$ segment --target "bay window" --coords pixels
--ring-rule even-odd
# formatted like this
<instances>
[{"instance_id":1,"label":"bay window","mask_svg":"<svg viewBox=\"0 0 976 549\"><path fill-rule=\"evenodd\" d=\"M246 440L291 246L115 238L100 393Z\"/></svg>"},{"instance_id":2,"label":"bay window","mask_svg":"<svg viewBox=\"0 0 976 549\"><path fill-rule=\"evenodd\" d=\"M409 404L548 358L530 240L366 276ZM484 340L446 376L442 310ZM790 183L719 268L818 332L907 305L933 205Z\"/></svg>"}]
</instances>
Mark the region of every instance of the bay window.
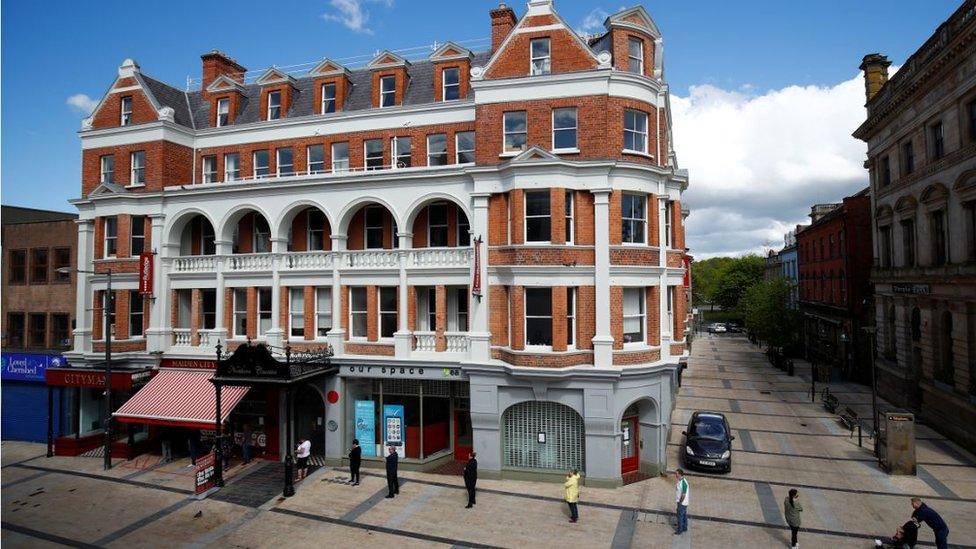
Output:
<instances>
[{"instance_id":1,"label":"bay window","mask_svg":"<svg viewBox=\"0 0 976 549\"><path fill-rule=\"evenodd\" d=\"M330 287L317 287L315 290L315 329L316 337L325 337L332 327L332 295Z\"/></svg>"},{"instance_id":2,"label":"bay window","mask_svg":"<svg viewBox=\"0 0 976 549\"><path fill-rule=\"evenodd\" d=\"M628 109L624 111L624 128L623 132L624 146L624 150L630 152L647 153L648 122L646 113L634 110Z\"/></svg>"},{"instance_id":3,"label":"bay window","mask_svg":"<svg viewBox=\"0 0 976 549\"><path fill-rule=\"evenodd\" d=\"M289 336L295 338L300 339L304 337L304 287L293 287L289 289Z\"/></svg>"},{"instance_id":4,"label":"bay window","mask_svg":"<svg viewBox=\"0 0 976 549\"><path fill-rule=\"evenodd\" d=\"M647 199L645 195L629 193L623 193L621 202L622 212L621 216L622 226L622 243L643 244L646 240L646 203Z\"/></svg>"},{"instance_id":5,"label":"bay window","mask_svg":"<svg viewBox=\"0 0 976 549\"><path fill-rule=\"evenodd\" d=\"M525 199L525 242L549 242L551 239L551 224L550 191L547 189L540 191L528 191L524 193Z\"/></svg>"},{"instance_id":6,"label":"bay window","mask_svg":"<svg viewBox=\"0 0 976 549\"><path fill-rule=\"evenodd\" d=\"M645 340L646 316L645 303L645 293L644 288L623 288L623 341L625 344L630 343L643 343Z\"/></svg>"},{"instance_id":7,"label":"bay window","mask_svg":"<svg viewBox=\"0 0 976 549\"><path fill-rule=\"evenodd\" d=\"M397 311L398 287L378 287L378 312L380 333L379 338L392 338L397 329Z\"/></svg>"},{"instance_id":8,"label":"bay window","mask_svg":"<svg viewBox=\"0 0 976 549\"><path fill-rule=\"evenodd\" d=\"M552 346L552 288L545 288L525 288L525 343L526 347L537 346Z\"/></svg>"}]
</instances>

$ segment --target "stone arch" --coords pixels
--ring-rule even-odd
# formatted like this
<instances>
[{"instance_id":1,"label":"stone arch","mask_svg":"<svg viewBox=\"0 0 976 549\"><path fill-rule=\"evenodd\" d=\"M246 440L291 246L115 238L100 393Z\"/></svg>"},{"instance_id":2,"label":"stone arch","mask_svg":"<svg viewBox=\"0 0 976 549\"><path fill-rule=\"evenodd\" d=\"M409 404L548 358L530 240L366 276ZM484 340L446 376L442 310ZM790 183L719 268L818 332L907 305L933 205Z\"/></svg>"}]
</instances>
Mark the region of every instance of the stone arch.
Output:
<instances>
[{"instance_id":1,"label":"stone arch","mask_svg":"<svg viewBox=\"0 0 976 549\"><path fill-rule=\"evenodd\" d=\"M966 200L976 198L976 169L970 169L972 170L967 170L960 174L953 185L954 192L960 195L963 200Z\"/></svg>"},{"instance_id":2,"label":"stone arch","mask_svg":"<svg viewBox=\"0 0 976 549\"><path fill-rule=\"evenodd\" d=\"M947 201L949 194L948 189L942 183L933 183L927 187L920 195L920 202L928 204Z\"/></svg>"},{"instance_id":3,"label":"stone arch","mask_svg":"<svg viewBox=\"0 0 976 549\"><path fill-rule=\"evenodd\" d=\"M624 427L625 419L636 415L638 432L629 436L637 458L637 470L645 474L656 475L664 470L668 429L661 417L661 408L658 402L652 397L644 395L634 399L621 409L617 417L617 426L616 431L620 438L619 443L621 447L621 467L623 468L628 450L625 439Z\"/></svg>"},{"instance_id":4,"label":"stone arch","mask_svg":"<svg viewBox=\"0 0 976 549\"><path fill-rule=\"evenodd\" d=\"M918 201L913 195L904 195L897 200L893 209L903 216L909 216L914 214L918 205Z\"/></svg>"},{"instance_id":5,"label":"stone arch","mask_svg":"<svg viewBox=\"0 0 976 549\"><path fill-rule=\"evenodd\" d=\"M296 235L292 234L292 229L298 216L309 209L315 209L322 213L325 219L324 232L324 250L331 250L331 235L335 226L332 214L322 205L312 200L303 199L294 202L283 209L275 223L274 237L282 241L287 242L289 251L296 250L293 244ZM308 246L299 246L304 251L308 250ZM299 245L306 240L299 238Z\"/></svg>"},{"instance_id":6,"label":"stone arch","mask_svg":"<svg viewBox=\"0 0 976 549\"><path fill-rule=\"evenodd\" d=\"M893 211L890 205L882 205L877 207L875 211L875 218L880 219L891 218L893 214Z\"/></svg>"},{"instance_id":7,"label":"stone arch","mask_svg":"<svg viewBox=\"0 0 976 549\"><path fill-rule=\"evenodd\" d=\"M398 238L396 233L403 229L396 209L387 201L374 196L365 196L356 199L347 204L338 217L334 230L336 235L342 235L346 237L346 248L352 250L366 249L370 247L368 243L368 237L358 220L363 220L367 208L374 205L382 207L390 219L383 218L383 249L390 249L398 247ZM353 226L354 221L358 222Z\"/></svg>"},{"instance_id":8,"label":"stone arch","mask_svg":"<svg viewBox=\"0 0 976 549\"><path fill-rule=\"evenodd\" d=\"M422 234L418 234L416 227L417 222L426 219L426 209L429 205L439 202L446 202L456 205L464 216L467 226L471 227L471 214L469 208L454 196L449 194L437 192L427 194L414 201L407 210L407 215L405 221L404 230L413 234L413 247L426 247L430 245L426 229ZM461 221L448 211L448 225L456 229L449 233L448 245L458 246L456 228Z\"/></svg>"},{"instance_id":9,"label":"stone arch","mask_svg":"<svg viewBox=\"0 0 976 549\"><path fill-rule=\"evenodd\" d=\"M336 219L334 227L337 234L348 235L349 224L355 214L363 207L374 203L383 206L389 211L398 227L402 226L396 210L387 200L374 196L364 196L354 199L345 205Z\"/></svg>"},{"instance_id":10,"label":"stone arch","mask_svg":"<svg viewBox=\"0 0 976 549\"><path fill-rule=\"evenodd\" d=\"M272 217L261 207L251 204L241 204L228 211L223 217L220 222L217 234L218 240L225 242L232 243L234 238L234 233L238 224L244 216L251 213L255 213L263 217L268 224L271 236L275 234L275 227L271 226Z\"/></svg>"},{"instance_id":11,"label":"stone arch","mask_svg":"<svg viewBox=\"0 0 976 549\"><path fill-rule=\"evenodd\" d=\"M216 234L214 221L207 212L198 208L188 208L179 212L171 218L164 228L162 247L164 256L195 255L202 253L192 253L192 248L187 242L187 237L186 233L195 219L199 217L209 225L211 230Z\"/></svg>"},{"instance_id":12,"label":"stone arch","mask_svg":"<svg viewBox=\"0 0 976 549\"><path fill-rule=\"evenodd\" d=\"M296 440L301 437L308 437L312 442L312 454L317 455L324 455L325 451L326 431L326 397L321 387L311 383L300 384L295 392L293 404L294 431Z\"/></svg>"},{"instance_id":13,"label":"stone arch","mask_svg":"<svg viewBox=\"0 0 976 549\"><path fill-rule=\"evenodd\" d=\"M501 415L501 463L503 468L520 469L551 470L555 472L564 472L572 468L585 472L585 423L582 414L572 406L554 401L528 399L509 405ZM544 442L540 442L540 434L545 436Z\"/></svg>"}]
</instances>

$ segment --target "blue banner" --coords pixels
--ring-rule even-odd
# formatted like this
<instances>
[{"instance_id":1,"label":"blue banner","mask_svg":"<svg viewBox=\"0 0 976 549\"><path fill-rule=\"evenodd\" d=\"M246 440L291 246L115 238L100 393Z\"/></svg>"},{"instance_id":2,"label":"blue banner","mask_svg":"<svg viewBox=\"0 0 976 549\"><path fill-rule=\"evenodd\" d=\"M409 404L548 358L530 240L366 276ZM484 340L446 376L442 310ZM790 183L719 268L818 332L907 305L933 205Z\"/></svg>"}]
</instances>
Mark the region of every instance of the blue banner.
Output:
<instances>
[{"instance_id":1,"label":"blue banner","mask_svg":"<svg viewBox=\"0 0 976 549\"><path fill-rule=\"evenodd\" d=\"M376 457L375 418L375 405L374 401L368 400L355 400L355 438L359 440L362 451L362 455L366 457Z\"/></svg>"},{"instance_id":2,"label":"blue banner","mask_svg":"<svg viewBox=\"0 0 976 549\"><path fill-rule=\"evenodd\" d=\"M385 447L392 446L397 447L401 457L405 457L405 444L404 405L383 405L384 442Z\"/></svg>"},{"instance_id":3,"label":"blue banner","mask_svg":"<svg viewBox=\"0 0 976 549\"><path fill-rule=\"evenodd\" d=\"M2 362L2 380L19 381L44 382L47 368L55 368L64 366L67 362L61 355L52 355L17 353L11 353L3 352L0 356L0 362Z\"/></svg>"}]
</instances>

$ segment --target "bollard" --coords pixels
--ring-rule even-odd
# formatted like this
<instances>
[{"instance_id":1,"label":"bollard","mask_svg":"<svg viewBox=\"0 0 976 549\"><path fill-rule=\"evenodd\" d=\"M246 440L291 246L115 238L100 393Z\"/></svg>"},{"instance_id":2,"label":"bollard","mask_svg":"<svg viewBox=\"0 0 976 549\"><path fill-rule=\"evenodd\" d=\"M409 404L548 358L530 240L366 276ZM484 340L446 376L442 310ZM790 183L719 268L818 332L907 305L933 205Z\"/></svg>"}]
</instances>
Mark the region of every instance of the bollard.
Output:
<instances>
[{"instance_id":1,"label":"bollard","mask_svg":"<svg viewBox=\"0 0 976 549\"><path fill-rule=\"evenodd\" d=\"M294 487L294 481L293 460L290 451L285 460L285 483L283 493L284 497L289 497L293 496L295 492Z\"/></svg>"},{"instance_id":2,"label":"bollard","mask_svg":"<svg viewBox=\"0 0 976 549\"><path fill-rule=\"evenodd\" d=\"M863 447L862 434L862 429L860 421L858 421L858 445L859 447Z\"/></svg>"},{"instance_id":3,"label":"bollard","mask_svg":"<svg viewBox=\"0 0 976 549\"><path fill-rule=\"evenodd\" d=\"M789 376L794 376L795 374L794 363L792 359L789 359L787 363L788 373Z\"/></svg>"}]
</instances>

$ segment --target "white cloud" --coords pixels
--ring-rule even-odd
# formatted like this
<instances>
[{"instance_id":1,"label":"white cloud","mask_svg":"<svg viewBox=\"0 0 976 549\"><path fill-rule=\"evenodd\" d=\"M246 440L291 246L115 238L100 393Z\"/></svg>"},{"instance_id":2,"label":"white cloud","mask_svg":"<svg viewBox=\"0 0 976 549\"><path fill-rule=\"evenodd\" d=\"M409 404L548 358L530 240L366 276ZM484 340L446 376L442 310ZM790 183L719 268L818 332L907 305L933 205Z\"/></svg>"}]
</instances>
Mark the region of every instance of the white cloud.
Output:
<instances>
[{"instance_id":1,"label":"white cloud","mask_svg":"<svg viewBox=\"0 0 976 549\"><path fill-rule=\"evenodd\" d=\"M378 4L390 9L393 6L394 0L330 0L330 4L335 11L328 13L322 15L323 19L339 23L351 30L358 33L372 35L374 31L366 25L369 20L370 14L369 10L364 6L369 3Z\"/></svg>"},{"instance_id":2,"label":"white cloud","mask_svg":"<svg viewBox=\"0 0 976 549\"><path fill-rule=\"evenodd\" d=\"M682 200L690 209L687 240L692 254L699 257L762 251L767 247L782 248L782 236L796 224L805 222L811 204L837 201L867 186L867 172L863 167L867 145L850 135L865 118L863 82L861 75L833 86L792 86L759 94L750 86L743 86L734 92L711 85L692 86L687 97L671 96L675 146L680 166L690 171L690 185Z\"/></svg>"},{"instance_id":3,"label":"white cloud","mask_svg":"<svg viewBox=\"0 0 976 549\"><path fill-rule=\"evenodd\" d=\"M579 35L584 36L590 34L600 33L605 31L603 24L609 13L598 7L590 11L582 20L576 30Z\"/></svg>"},{"instance_id":4,"label":"white cloud","mask_svg":"<svg viewBox=\"0 0 976 549\"><path fill-rule=\"evenodd\" d=\"M86 115L91 114L94 109L98 104L98 100L94 99L83 93L78 93L67 98L66 104L75 108Z\"/></svg>"}]
</instances>

